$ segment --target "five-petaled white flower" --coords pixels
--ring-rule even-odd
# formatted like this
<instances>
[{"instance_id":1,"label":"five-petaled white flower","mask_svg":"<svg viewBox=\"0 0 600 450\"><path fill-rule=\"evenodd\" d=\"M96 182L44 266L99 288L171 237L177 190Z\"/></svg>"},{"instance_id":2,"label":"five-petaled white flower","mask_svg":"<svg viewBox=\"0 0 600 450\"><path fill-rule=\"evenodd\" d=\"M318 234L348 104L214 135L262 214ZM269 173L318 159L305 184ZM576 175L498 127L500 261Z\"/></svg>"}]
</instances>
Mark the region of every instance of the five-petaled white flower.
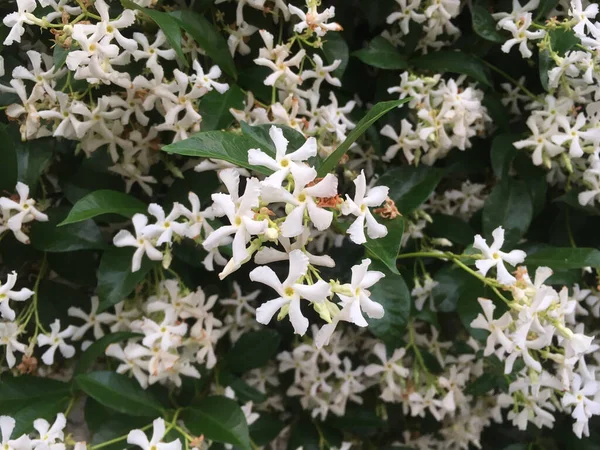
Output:
<instances>
[{"instance_id":1,"label":"five-petaled white flower","mask_svg":"<svg viewBox=\"0 0 600 450\"><path fill-rule=\"evenodd\" d=\"M505 261L514 266L523 262L526 256L525 252L521 250L514 250L508 253L500 251L504 243L504 230L501 226L492 231L493 241L492 246L488 246L485 239L480 235L475 236L473 247L480 250L483 253L484 259L477 260L475 263L481 274L485 276L492 267L496 267L497 271L497 279L501 284L508 285L514 284L516 280L508 271L504 265Z\"/></svg>"},{"instance_id":2,"label":"five-petaled white flower","mask_svg":"<svg viewBox=\"0 0 600 450\"><path fill-rule=\"evenodd\" d=\"M249 275L251 280L265 284L271 287L279 294L278 298L267 301L256 310L256 318L259 323L268 324L277 311L282 310L280 317L289 314L290 320L296 334L305 335L309 323L302 313L300 303L301 298L317 303L323 302L331 293L330 285L321 279L314 284L310 285L301 284L300 280L305 276L309 265L308 257L300 250L293 250L289 255L290 266L287 278L282 283L271 268L264 266L255 268Z\"/></svg>"},{"instance_id":3,"label":"five-petaled white flower","mask_svg":"<svg viewBox=\"0 0 600 450\"><path fill-rule=\"evenodd\" d=\"M4 284L0 283L0 314L3 319L10 321L15 320L15 312L11 308L9 304L9 300L20 301L24 301L30 298L35 293L28 288L23 288L18 291L10 290L15 286L17 279L17 275L14 271L7 275L7 280Z\"/></svg>"}]
</instances>

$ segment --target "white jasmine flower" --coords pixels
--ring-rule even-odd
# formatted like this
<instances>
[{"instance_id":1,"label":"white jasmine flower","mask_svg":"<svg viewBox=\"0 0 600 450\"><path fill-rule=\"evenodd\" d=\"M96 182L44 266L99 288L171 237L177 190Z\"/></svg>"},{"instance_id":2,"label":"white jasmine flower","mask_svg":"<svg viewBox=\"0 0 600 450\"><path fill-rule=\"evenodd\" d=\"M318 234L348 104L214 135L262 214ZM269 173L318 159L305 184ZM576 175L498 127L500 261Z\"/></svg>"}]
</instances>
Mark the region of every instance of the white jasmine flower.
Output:
<instances>
[{"instance_id":1,"label":"white jasmine flower","mask_svg":"<svg viewBox=\"0 0 600 450\"><path fill-rule=\"evenodd\" d=\"M158 418L153 421L153 430L151 439L149 441L146 435L142 430L137 429L130 431L127 437L127 442L137 446L144 450L181 450L181 441L177 439L169 443L162 442L166 432L166 428L164 420L162 418Z\"/></svg>"},{"instance_id":2,"label":"white jasmine flower","mask_svg":"<svg viewBox=\"0 0 600 450\"><path fill-rule=\"evenodd\" d=\"M318 280L315 284L306 285L299 282L306 274L309 263L308 257L300 250L293 250L289 255L290 266L287 278L282 283L272 269L265 266L255 268L250 274L250 280L268 285L273 288L280 296L261 305L256 311L256 318L259 323L268 324L277 311L282 310L279 317L284 317L288 313L296 335L304 335L310 322L302 315L300 304L301 298L317 303L323 302L331 293L329 284L322 280Z\"/></svg>"},{"instance_id":3,"label":"white jasmine flower","mask_svg":"<svg viewBox=\"0 0 600 450\"><path fill-rule=\"evenodd\" d=\"M267 177L262 183L269 186L280 187L287 176L291 172L293 177L306 182L312 181L310 175L313 169L304 163L308 158L316 156L317 150L316 138L312 137L308 138L304 144L296 151L286 154L289 141L283 136L283 131L275 126L271 126L269 130L269 134L275 146L276 150L275 159L268 155L260 149L252 149L248 150L248 162L253 165L262 166L269 168L275 172Z\"/></svg>"},{"instance_id":4,"label":"white jasmine flower","mask_svg":"<svg viewBox=\"0 0 600 450\"><path fill-rule=\"evenodd\" d=\"M476 235L473 246L478 249L483 253L484 259L477 260L475 263L481 274L485 276L492 267L497 267L497 279L502 284L509 285L514 284L516 280L508 271L504 265L505 261L514 266L523 262L527 254L521 250L514 250L508 253L500 251L504 241L504 228L498 227L492 233L494 241L491 246L488 246L485 240L480 235Z\"/></svg>"},{"instance_id":5,"label":"white jasmine flower","mask_svg":"<svg viewBox=\"0 0 600 450\"><path fill-rule=\"evenodd\" d=\"M66 359L73 357L75 353L75 349L73 346L66 344L65 339L70 338L75 332L77 328L71 325L64 330L60 332L60 320L56 319L50 326L51 334L42 334L38 336L37 341L39 347L50 346L44 353L42 356L42 361L46 364L51 366L54 362L54 357L57 347Z\"/></svg>"},{"instance_id":6,"label":"white jasmine flower","mask_svg":"<svg viewBox=\"0 0 600 450\"><path fill-rule=\"evenodd\" d=\"M154 243L143 234L148 221L148 217L139 213L132 216L132 221L135 231L135 236L130 232L126 230L121 230L113 239L113 244L118 247L132 246L137 248L132 259L132 272L135 272L140 269L143 256L146 254L151 260L156 261L162 260L163 256L162 252L155 248Z\"/></svg>"},{"instance_id":7,"label":"white jasmine flower","mask_svg":"<svg viewBox=\"0 0 600 450\"><path fill-rule=\"evenodd\" d=\"M17 279L17 273L14 271L7 275L7 280L4 284L0 283L0 314L4 320L13 321L15 318L15 312L10 307L9 302L10 300L17 301L24 301L30 298L35 293L28 288L23 288L18 291L14 291L11 289L15 286Z\"/></svg>"},{"instance_id":8,"label":"white jasmine flower","mask_svg":"<svg viewBox=\"0 0 600 450\"><path fill-rule=\"evenodd\" d=\"M342 206L342 213L345 215L353 215L357 217L347 231L351 240L357 244L362 244L366 242L364 231L366 220L367 233L371 239L381 238L387 235L387 228L376 221L369 208L381 205L386 199L390 188L383 186L378 186L367 189L366 180L363 170L361 173L354 181L356 188L354 199L346 195L346 201Z\"/></svg>"}]
</instances>

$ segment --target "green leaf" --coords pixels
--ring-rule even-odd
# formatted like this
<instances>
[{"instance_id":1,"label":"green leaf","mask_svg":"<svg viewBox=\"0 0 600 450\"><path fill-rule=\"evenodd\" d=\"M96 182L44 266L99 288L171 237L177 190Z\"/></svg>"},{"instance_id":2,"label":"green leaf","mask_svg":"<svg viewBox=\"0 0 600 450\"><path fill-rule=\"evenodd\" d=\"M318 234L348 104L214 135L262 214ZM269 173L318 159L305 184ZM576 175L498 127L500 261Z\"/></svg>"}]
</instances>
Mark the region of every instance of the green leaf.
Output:
<instances>
[{"instance_id":1,"label":"green leaf","mask_svg":"<svg viewBox=\"0 0 600 450\"><path fill-rule=\"evenodd\" d=\"M571 189L570 191L554 199L553 202L557 202L564 203L568 205L572 208L580 211L592 216L600 216L600 208L593 206L588 205L584 206L580 204L578 200L578 196L581 191L576 189Z\"/></svg>"},{"instance_id":2,"label":"green leaf","mask_svg":"<svg viewBox=\"0 0 600 450\"><path fill-rule=\"evenodd\" d=\"M61 207L45 211L49 217L49 221L45 222L36 222L32 225L30 237L31 241L33 247L39 250L49 252L69 252L77 250L96 249L104 249L106 246L103 235L97 225L91 220L87 220L62 227L57 226L67 214L67 208Z\"/></svg>"},{"instance_id":3,"label":"green leaf","mask_svg":"<svg viewBox=\"0 0 600 450\"><path fill-rule=\"evenodd\" d=\"M13 192L15 191L15 187L18 180L18 170L17 157L12 139L8 131L6 124L0 124L0 139L3 144L0 151L0 191Z\"/></svg>"},{"instance_id":4,"label":"green leaf","mask_svg":"<svg viewBox=\"0 0 600 450\"><path fill-rule=\"evenodd\" d=\"M434 303L440 312L451 312L456 310L459 300L464 296L477 289L481 282L468 273L457 267L451 265L443 268L436 273L433 278L438 284L433 288L432 293Z\"/></svg>"},{"instance_id":5,"label":"green leaf","mask_svg":"<svg viewBox=\"0 0 600 450\"><path fill-rule=\"evenodd\" d=\"M486 108L491 119L495 126L497 126L500 131L505 132L509 132L511 127L510 120L510 114L506 106L502 104L501 97L496 93L492 91L486 92L482 101L482 105Z\"/></svg>"},{"instance_id":6,"label":"green leaf","mask_svg":"<svg viewBox=\"0 0 600 450\"><path fill-rule=\"evenodd\" d=\"M268 134L268 130L272 125L264 125L252 127L242 123L244 134L222 131L211 131L198 133L185 140L163 147L163 151L187 156L211 158L222 160L232 163L239 167L243 167L267 175L271 174L273 170L260 166L254 166L248 163L248 149L259 148L268 154L274 155L274 146ZM301 134L291 128L277 125L277 127L282 128L284 136L290 141L290 150L297 148L306 140Z\"/></svg>"},{"instance_id":7,"label":"green leaf","mask_svg":"<svg viewBox=\"0 0 600 450\"><path fill-rule=\"evenodd\" d=\"M170 16L177 20L179 24L199 45L214 62L227 74L237 80L237 75L236 68L225 39L205 17L193 11L183 10L170 12Z\"/></svg>"},{"instance_id":8,"label":"green leaf","mask_svg":"<svg viewBox=\"0 0 600 450\"><path fill-rule=\"evenodd\" d=\"M498 43L504 43L506 39L498 32L496 27L497 23L485 7L474 2L471 6L471 10L472 24L474 32L486 40Z\"/></svg>"},{"instance_id":9,"label":"green leaf","mask_svg":"<svg viewBox=\"0 0 600 450\"><path fill-rule=\"evenodd\" d=\"M527 256L526 261L527 265L538 266L547 266L555 270L566 269L578 269L590 266L595 268L600 266L600 251L592 248L569 248L543 247Z\"/></svg>"},{"instance_id":10,"label":"green leaf","mask_svg":"<svg viewBox=\"0 0 600 450\"><path fill-rule=\"evenodd\" d=\"M432 219L432 223L428 224L426 229L428 236L435 237L445 238L454 243L459 244L464 246L468 246L473 243L473 239L475 232L471 226L466 222L458 217L442 214L431 214Z\"/></svg>"},{"instance_id":11,"label":"green leaf","mask_svg":"<svg viewBox=\"0 0 600 450\"><path fill-rule=\"evenodd\" d=\"M98 313L101 312L125 299L145 277L148 272L155 263L144 257L140 270L136 272L131 272L131 260L133 253L132 249L122 248L111 248L103 253L97 275L98 283L97 291L100 301Z\"/></svg>"},{"instance_id":12,"label":"green leaf","mask_svg":"<svg viewBox=\"0 0 600 450\"><path fill-rule=\"evenodd\" d=\"M465 392L469 395L478 396L482 396L493 390L498 388L502 388L506 385L506 381L503 374L499 374L491 372L486 372L471 382L466 386Z\"/></svg>"},{"instance_id":13,"label":"green leaf","mask_svg":"<svg viewBox=\"0 0 600 450\"><path fill-rule=\"evenodd\" d=\"M301 447L304 450L321 450L319 432L313 423L306 417L302 417L291 426L291 432L287 447L287 450L296 450Z\"/></svg>"},{"instance_id":14,"label":"green leaf","mask_svg":"<svg viewBox=\"0 0 600 450\"><path fill-rule=\"evenodd\" d=\"M492 84L485 66L477 57L459 51L441 50L416 57L410 60L411 65L419 69L428 70L438 73L450 72L455 73L464 74L483 84L491 87Z\"/></svg>"},{"instance_id":15,"label":"green leaf","mask_svg":"<svg viewBox=\"0 0 600 450\"><path fill-rule=\"evenodd\" d=\"M276 438L281 432L285 425L284 423L275 416L271 414L261 412L260 416L250 427L250 434L254 443L259 446L265 446Z\"/></svg>"},{"instance_id":16,"label":"green leaf","mask_svg":"<svg viewBox=\"0 0 600 450\"><path fill-rule=\"evenodd\" d=\"M517 153L517 149L512 144L519 139L519 136L515 134L506 134L500 134L493 139L491 149L491 164L495 175L499 180L508 175L511 164Z\"/></svg>"},{"instance_id":17,"label":"green leaf","mask_svg":"<svg viewBox=\"0 0 600 450\"><path fill-rule=\"evenodd\" d=\"M544 20L548 15L558 4L559 0L541 0L539 5L537 9L537 15L535 21Z\"/></svg>"},{"instance_id":18,"label":"green leaf","mask_svg":"<svg viewBox=\"0 0 600 450\"><path fill-rule=\"evenodd\" d=\"M10 377L4 376L0 382L0 413L14 418L17 423L12 435L14 439L23 434L33 430L33 421L40 417L52 422L58 413L64 411L71 395L69 384L47 378L42 378L29 375L23 375L16 377Z\"/></svg>"},{"instance_id":19,"label":"green leaf","mask_svg":"<svg viewBox=\"0 0 600 450\"><path fill-rule=\"evenodd\" d=\"M386 171L380 178L378 184L390 187L389 196L395 203L400 213L404 215L408 214L425 202L437 186L441 179L443 174L443 170L424 166L406 166L406 165Z\"/></svg>"},{"instance_id":20,"label":"green leaf","mask_svg":"<svg viewBox=\"0 0 600 450\"><path fill-rule=\"evenodd\" d=\"M325 60L328 64L332 64L337 60L341 61L340 65L333 71L332 75L340 79L341 79L347 67L349 59L349 49L345 39L338 33L329 33L324 40L322 48L324 54Z\"/></svg>"},{"instance_id":21,"label":"green leaf","mask_svg":"<svg viewBox=\"0 0 600 450\"><path fill-rule=\"evenodd\" d=\"M410 293L402 276L391 272L380 262L374 261L369 270L378 270L384 273L386 276L371 288L371 299L383 306L385 313L381 319L375 319L365 318L369 324L369 330L377 337L382 340L394 349L403 338L410 313L411 305Z\"/></svg>"},{"instance_id":22,"label":"green leaf","mask_svg":"<svg viewBox=\"0 0 600 450\"><path fill-rule=\"evenodd\" d=\"M186 67L190 67L182 48L182 41L181 30L178 21L173 18L170 14L153 9L141 7L131 0L121 0L121 4L126 8L141 11L156 23L164 33L168 43L175 51L180 61L184 63Z\"/></svg>"},{"instance_id":23,"label":"green leaf","mask_svg":"<svg viewBox=\"0 0 600 450\"><path fill-rule=\"evenodd\" d=\"M231 387L234 391L240 402L251 401L258 404L266 401L268 397L263 393L254 388L249 385L242 379L225 370L221 370L219 373L219 378L221 385Z\"/></svg>"},{"instance_id":24,"label":"green leaf","mask_svg":"<svg viewBox=\"0 0 600 450\"><path fill-rule=\"evenodd\" d=\"M263 367L274 357L279 347L281 339L279 333L274 330L266 329L258 331L251 331L246 333L239 338L228 353L226 359L227 367L234 373L241 374L255 368Z\"/></svg>"},{"instance_id":25,"label":"green leaf","mask_svg":"<svg viewBox=\"0 0 600 450\"><path fill-rule=\"evenodd\" d=\"M107 347L111 344L123 341L129 339L141 336L140 334L129 332L115 332L104 336L90 345L81 355L75 367L74 373L75 375L87 372L93 365L98 358L104 355Z\"/></svg>"},{"instance_id":26,"label":"green leaf","mask_svg":"<svg viewBox=\"0 0 600 450\"><path fill-rule=\"evenodd\" d=\"M580 41L572 30L568 30L560 28L557 28L548 32L550 37L552 50L556 52L562 56L568 51L574 48Z\"/></svg>"},{"instance_id":27,"label":"green leaf","mask_svg":"<svg viewBox=\"0 0 600 450\"><path fill-rule=\"evenodd\" d=\"M244 413L236 402L228 398L221 396L212 396L201 399L195 406L185 409L181 417L187 428L195 435L203 435L208 439L213 441L232 444L245 449L251 449L250 442L249 432Z\"/></svg>"},{"instance_id":28,"label":"green leaf","mask_svg":"<svg viewBox=\"0 0 600 450\"><path fill-rule=\"evenodd\" d=\"M18 175L18 180L28 185L32 194L35 195L41 174L46 170L51 160L58 141L56 138L50 137L32 140L24 143L21 139L18 127L10 126L7 130L11 137L12 145L15 150L17 159ZM4 146L10 147L10 143L7 142ZM10 190L14 190L14 185Z\"/></svg>"},{"instance_id":29,"label":"green leaf","mask_svg":"<svg viewBox=\"0 0 600 450\"><path fill-rule=\"evenodd\" d=\"M366 48L353 52L352 55L356 57L366 64L381 69L399 70L408 68L408 62L406 56L400 53L388 40L381 36L377 36L373 40L369 42Z\"/></svg>"},{"instance_id":30,"label":"green leaf","mask_svg":"<svg viewBox=\"0 0 600 450\"><path fill-rule=\"evenodd\" d=\"M65 64L68 55L72 48L66 48L62 46L57 43L54 47L53 53L54 71L55 72L59 71Z\"/></svg>"},{"instance_id":31,"label":"green leaf","mask_svg":"<svg viewBox=\"0 0 600 450\"><path fill-rule=\"evenodd\" d=\"M83 221L104 214L118 214L129 219L136 213L144 213L147 208L145 204L136 198L124 193L110 190L98 190L87 195L75 203L65 220L58 224L59 227L69 224Z\"/></svg>"},{"instance_id":32,"label":"green leaf","mask_svg":"<svg viewBox=\"0 0 600 450\"><path fill-rule=\"evenodd\" d=\"M100 371L87 374L80 374L75 377L76 383L85 393L98 402L111 409L127 415L149 417L154 417L161 416L163 408L156 398L148 391L143 389L136 381L124 375L108 371Z\"/></svg>"},{"instance_id":33,"label":"green leaf","mask_svg":"<svg viewBox=\"0 0 600 450\"><path fill-rule=\"evenodd\" d=\"M527 184L523 181L504 178L500 184L496 185L485 201L482 218L484 237L490 237L493 230L501 225L505 230L505 248L510 248L514 246L525 233L529 227L533 216L533 202Z\"/></svg>"},{"instance_id":34,"label":"green leaf","mask_svg":"<svg viewBox=\"0 0 600 450\"><path fill-rule=\"evenodd\" d=\"M374 257L383 263L391 271L396 274L400 274L396 266L396 262L401 246L402 237L404 229L404 220L400 215L392 220L380 220L379 222L387 227L388 233L385 237L377 239L372 239L368 238L364 246L367 250L368 254Z\"/></svg>"},{"instance_id":35,"label":"green leaf","mask_svg":"<svg viewBox=\"0 0 600 450\"><path fill-rule=\"evenodd\" d=\"M336 168L339 162L349 148L371 125L388 112L393 109L411 100L406 98L400 100L381 102L372 107L368 113L358 122L353 130L349 134L343 143L330 155L322 163L318 170L318 176L323 177Z\"/></svg>"},{"instance_id":36,"label":"green leaf","mask_svg":"<svg viewBox=\"0 0 600 450\"><path fill-rule=\"evenodd\" d=\"M217 90L213 90L202 97L199 107L199 112L202 117L201 127L203 131L221 130L228 127L233 121L233 117L229 111L231 108L238 109L243 109L245 95L237 85L232 85L224 94L220 94Z\"/></svg>"}]
</instances>

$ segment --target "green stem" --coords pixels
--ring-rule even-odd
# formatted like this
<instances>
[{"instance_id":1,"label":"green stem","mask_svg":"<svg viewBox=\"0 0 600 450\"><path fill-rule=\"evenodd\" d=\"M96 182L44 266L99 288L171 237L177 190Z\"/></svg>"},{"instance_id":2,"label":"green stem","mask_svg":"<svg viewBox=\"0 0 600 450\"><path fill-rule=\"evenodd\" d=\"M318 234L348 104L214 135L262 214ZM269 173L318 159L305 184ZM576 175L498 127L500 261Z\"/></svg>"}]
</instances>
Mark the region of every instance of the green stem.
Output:
<instances>
[{"instance_id":1,"label":"green stem","mask_svg":"<svg viewBox=\"0 0 600 450\"><path fill-rule=\"evenodd\" d=\"M480 61L488 67L505 78L512 83L521 90L527 95L534 100L538 100L538 97L525 87L521 84L515 79L504 71L492 64L481 58L480 57Z\"/></svg>"},{"instance_id":2,"label":"green stem","mask_svg":"<svg viewBox=\"0 0 600 450\"><path fill-rule=\"evenodd\" d=\"M122 441L127 439L129 433L126 435L124 435L105 442L95 445L90 447L90 450L96 450L100 448L106 447L111 445ZM144 431L154 426L152 425L154 424L149 424L139 430Z\"/></svg>"}]
</instances>

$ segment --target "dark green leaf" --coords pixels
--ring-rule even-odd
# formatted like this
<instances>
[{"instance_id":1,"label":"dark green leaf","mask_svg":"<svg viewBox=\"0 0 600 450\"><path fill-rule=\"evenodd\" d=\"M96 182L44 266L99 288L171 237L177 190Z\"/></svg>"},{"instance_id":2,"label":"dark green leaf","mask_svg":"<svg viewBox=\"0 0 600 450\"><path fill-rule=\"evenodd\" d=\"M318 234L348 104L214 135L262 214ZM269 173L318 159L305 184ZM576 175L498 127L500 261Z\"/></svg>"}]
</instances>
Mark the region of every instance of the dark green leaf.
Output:
<instances>
[{"instance_id":1,"label":"dark green leaf","mask_svg":"<svg viewBox=\"0 0 600 450\"><path fill-rule=\"evenodd\" d=\"M381 117L394 108L398 107L410 100L410 97L400 100L381 102L372 107L365 117L358 122L353 130L349 134L343 143L330 155L322 163L318 170L318 174L321 178L336 168L339 162L349 148L369 127Z\"/></svg>"},{"instance_id":2,"label":"dark green leaf","mask_svg":"<svg viewBox=\"0 0 600 450\"><path fill-rule=\"evenodd\" d=\"M213 441L232 444L240 447L243 449L251 449L248 426L244 414L238 404L234 401L228 398L221 396L211 396L203 399L194 407L188 408L184 411L181 417L187 428L196 435L203 435L208 439Z\"/></svg>"},{"instance_id":3,"label":"dark green leaf","mask_svg":"<svg viewBox=\"0 0 600 450\"><path fill-rule=\"evenodd\" d=\"M239 109L243 109L245 95L237 85L232 85L224 94L220 94L218 91L214 90L205 95L200 101L199 112L202 117L202 121L201 126L203 131L221 130L228 127L233 122L233 117L230 112L230 108Z\"/></svg>"},{"instance_id":4,"label":"dark green leaf","mask_svg":"<svg viewBox=\"0 0 600 450\"><path fill-rule=\"evenodd\" d=\"M498 32L496 27L497 23L485 7L479 4L473 3L471 6L471 13L473 30L481 37L487 40L498 43L504 43L506 39Z\"/></svg>"},{"instance_id":5,"label":"dark green leaf","mask_svg":"<svg viewBox=\"0 0 600 450\"><path fill-rule=\"evenodd\" d=\"M301 447L304 450L321 450L320 440L318 431L314 424L306 417L302 417L300 420L294 423L291 428L291 432L287 447L287 450L296 450Z\"/></svg>"},{"instance_id":6,"label":"dark green leaf","mask_svg":"<svg viewBox=\"0 0 600 450\"><path fill-rule=\"evenodd\" d=\"M267 395L252 387L240 378L225 370L221 370L219 374L219 379L221 384L232 388L236 394L237 398L242 402L251 401L258 404L267 400Z\"/></svg>"},{"instance_id":7,"label":"dark green leaf","mask_svg":"<svg viewBox=\"0 0 600 450\"><path fill-rule=\"evenodd\" d=\"M103 253L97 275L98 282L98 286L97 290L100 301L99 312L101 312L125 299L145 277L147 273L153 266L153 262L146 258L143 259L141 267L137 272L131 272L131 260L133 253L132 249L122 248L111 248Z\"/></svg>"},{"instance_id":8,"label":"dark green leaf","mask_svg":"<svg viewBox=\"0 0 600 450\"><path fill-rule=\"evenodd\" d=\"M41 174L46 170L52 158L57 141L55 138L48 137L26 142L22 142L17 127L10 127L9 132L12 139L12 145L16 152L18 169L18 180L28 185L32 194L35 195ZM14 185L11 189L13 191Z\"/></svg>"},{"instance_id":9,"label":"dark green leaf","mask_svg":"<svg viewBox=\"0 0 600 450\"><path fill-rule=\"evenodd\" d=\"M595 268L600 266L600 250L589 248L568 248L544 247L527 256L526 261L527 265L540 266L547 266L553 269L578 269L590 266Z\"/></svg>"},{"instance_id":10,"label":"dark green leaf","mask_svg":"<svg viewBox=\"0 0 600 450\"><path fill-rule=\"evenodd\" d=\"M568 51L575 47L580 41L572 30L570 30L559 28L549 31L550 38L551 42L552 50L559 53L560 56L564 55Z\"/></svg>"},{"instance_id":11,"label":"dark green leaf","mask_svg":"<svg viewBox=\"0 0 600 450\"><path fill-rule=\"evenodd\" d=\"M379 180L379 184L390 187L389 196L395 203L401 214L406 215L418 207L427 199L437 186L441 179L443 174L443 170L424 166L402 166L386 171Z\"/></svg>"},{"instance_id":12,"label":"dark green leaf","mask_svg":"<svg viewBox=\"0 0 600 450\"><path fill-rule=\"evenodd\" d=\"M269 125L252 126L242 123L243 134L223 131L211 131L198 133L185 140L166 146L161 149L167 152L189 156L210 158L222 160L232 163L237 166L247 168L266 175L273 173L270 169L260 166L253 166L248 163L248 149L259 148L268 154L273 155L275 150L268 133ZM304 143L305 139L300 133L288 127L278 125L283 131L284 136L290 141L290 150L296 149Z\"/></svg>"},{"instance_id":13,"label":"dark green leaf","mask_svg":"<svg viewBox=\"0 0 600 450\"><path fill-rule=\"evenodd\" d=\"M427 235L433 237L445 238L456 244L467 246L473 243L473 239L475 232L471 226L468 223L457 217L443 214L432 214L432 223L427 225Z\"/></svg>"},{"instance_id":14,"label":"dark green leaf","mask_svg":"<svg viewBox=\"0 0 600 450\"><path fill-rule=\"evenodd\" d=\"M329 33L326 37L322 48L327 64L333 64L337 60L341 61L340 65L333 72L333 76L341 79L347 67L349 58L349 52L348 45L343 37L338 33Z\"/></svg>"},{"instance_id":15,"label":"dark green leaf","mask_svg":"<svg viewBox=\"0 0 600 450\"><path fill-rule=\"evenodd\" d=\"M465 390L465 393L475 396L481 396L489 392L506 384L506 382L503 376L499 376L495 373L487 372L482 375L468 384Z\"/></svg>"},{"instance_id":16,"label":"dark green leaf","mask_svg":"<svg viewBox=\"0 0 600 450\"><path fill-rule=\"evenodd\" d=\"M502 182L495 186L491 193L486 199L483 210L483 230L485 237L490 237L493 230L501 225L505 230L505 248L513 247L525 233L529 227L533 216L533 206L532 199L527 184L523 181L504 178Z\"/></svg>"},{"instance_id":17,"label":"dark green leaf","mask_svg":"<svg viewBox=\"0 0 600 450\"><path fill-rule=\"evenodd\" d=\"M275 416L273 415L261 412L260 416L250 427L250 434L254 443L259 446L265 446L276 438L284 428L285 424Z\"/></svg>"},{"instance_id":18,"label":"dark green leaf","mask_svg":"<svg viewBox=\"0 0 600 450\"><path fill-rule=\"evenodd\" d=\"M182 48L182 43L181 30L178 21L176 20L167 13L148 8L144 8L138 5L131 0L121 0L123 7L130 9L141 11L156 23L164 33L168 43L175 51L179 59L188 67L189 65Z\"/></svg>"},{"instance_id":19,"label":"dark green leaf","mask_svg":"<svg viewBox=\"0 0 600 450\"><path fill-rule=\"evenodd\" d=\"M111 344L119 342L136 337L142 336L138 334L130 332L116 332L104 336L90 345L81 355L76 365L74 372L75 375L87 372L93 365L98 358L104 355L107 347Z\"/></svg>"},{"instance_id":20,"label":"dark green leaf","mask_svg":"<svg viewBox=\"0 0 600 450\"><path fill-rule=\"evenodd\" d=\"M26 375L22 375L16 378L4 376L0 382L0 413L14 418L17 423L12 435L15 439L22 434L32 431L33 421L39 418L44 418L51 422L56 418L56 414L64 411L69 400L70 395L70 386L66 383L47 378L43 378Z\"/></svg>"},{"instance_id":21,"label":"dark green leaf","mask_svg":"<svg viewBox=\"0 0 600 450\"><path fill-rule=\"evenodd\" d=\"M178 21L179 25L193 38L212 60L227 74L236 79L237 75L236 68L225 39L206 18L196 12L183 10L179 10L168 13Z\"/></svg>"},{"instance_id":22,"label":"dark green leaf","mask_svg":"<svg viewBox=\"0 0 600 450\"><path fill-rule=\"evenodd\" d=\"M129 219L136 213L144 213L147 208L145 204L136 198L124 193L110 190L98 190L87 195L78 201L73 207L66 218L57 226L63 226L69 224L83 221L104 214L118 214Z\"/></svg>"},{"instance_id":23,"label":"dark green leaf","mask_svg":"<svg viewBox=\"0 0 600 450\"><path fill-rule=\"evenodd\" d=\"M228 353L226 359L227 367L234 373L241 374L255 368L262 367L277 353L281 339L279 333L274 330L264 329L265 330L247 332L238 339L232 348Z\"/></svg>"},{"instance_id":24,"label":"dark green leaf","mask_svg":"<svg viewBox=\"0 0 600 450\"><path fill-rule=\"evenodd\" d=\"M492 91L489 91L485 93L482 104L486 108L491 119L494 125L498 127L501 132L509 132L511 127L510 120L510 115L508 109L502 103L500 96L496 93Z\"/></svg>"},{"instance_id":25,"label":"dark green leaf","mask_svg":"<svg viewBox=\"0 0 600 450\"><path fill-rule=\"evenodd\" d=\"M410 313L411 305L411 300L409 291L401 275L392 273L381 263L376 261L371 265L370 270L378 270L384 273L386 276L371 288L371 299L383 306L385 313L382 319L374 319L366 318L369 325L369 330L377 337L382 340L389 346L395 348L403 337Z\"/></svg>"},{"instance_id":26,"label":"dark green leaf","mask_svg":"<svg viewBox=\"0 0 600 450\"><path fill-rule=\"evenodd\" d=\"M477 289L481 282L471 275L461 269L451 265L443 268L437 272L433 278L438 284L433 288L432 293L433 299L437 309L442 312L451 312L456 310L459 300L464 296ZM475 300L471 294L469 298Z\"/></svg>"},{"instance_id":27,"label":"dark green leaf","mask_svg":"<svg viewBox=\"0 0 600 450\"><path fill-rule=\"evenodd\" d=\"M384 238L374 239L367 238L367 241L364 245L370 255L376 258L385 264L389 270L396 274L399 274L396 266L396 262L401 245L402 237L404 229L404 220L400 215L392 220L380 220L380 223L387 227L388 233Z\"/></svg>"},{"instance_id":28,"label":"dark green leaf","mask_svg":"<svg viewBox=\"0 0 600 450\"><path fill-rule=\"evenodd\" d=\"M101 404L111 409L124 414L135 416L153 417L160 416L163 408L156 398L148 391L143 389L135 380L124 375L108 371L100 371L87 374L80 374L75 377L76 383L85 393Z\"/></svg>"},{"instance_id":29,"label":"dark green leaf","mask_svg":"<svg viewBox=\"0 0 600 450\"><path fill-rule=\"evenodd\" d=\"M67 212L66 208L60 207L45 211L49 217L49 222L36 222L32 225L30 237L31 241L33 247L39 250L49 252L68 252L77 250L96 249L104 249L106 245L101 232L97 225L91 220L87 220L62 227L57 226L65 217Z\"/></svg>"},{"instance_id":30,"label":"dark green leaf","mask_svg":"<svg viewBox=\"0 0 600 450\"><path fill-rule=\"evenodd\" d=\"M493 139L491 149L491 163L495 176L499 179L501 179L507 175L510 168L511 164L517 153L517 149L512 144L519 139L519 136L514 134L500 134Z\"/></svg>"},{"instance_id":31,"label":"dark green leaf","mask_svg":"<svg viewBox=\"0 0 600 450\"><path fill-rule=\"evenodd\" d=\"M537 15L535 20L537 21L545 19L548 15L558 4L559 0L541 0L537 10Z\"/></svg>"},{"instance_id":32,"label":"dark green leaf","mask_svg":"<svg viewBox=\"0 0 600 450\"><path fill-rule=\"evenodd\" d=\"M55 44L53 52L54 72L59 71L63 67L66 62L67 57L71 49L69 48L65 48L59 44Z\"/></svg>"},{"instance_id":33,"label":"dark green leaf","mask_svg":"<svg viewBox=\"0 0 600 450\"><path fill-rule=\"evenodd\" d=\"M600 215L600 208L594 206L586 205L588 206L583 206L579 203L578 198L580 191L576 189L571 189L570 191L554 199L553 202L557 202L564 203L568 205L572 208L583 212L587 214L587 215L598 216Z\"/></svg>"},{"instance_id":34,"label":"dark green leaf","mask_svg":"<svg viewBox=\"0 0 600 450\"><path fill-rule=\"evenodd\" d=\"M17 157L14 144L5 124L0 124L0 139L3 144L0 151L0 192L14 192L18 177L18 172Z\"/></svg>"},{"instance_id":35,"label":"dark green leaf","mask_svg":"<svg viewBox=\"0 0 600 450\"><path fill-rule=\"evenodd\" d=\"M419 69L428 70L438 73L442 73L447 72L464 74L481 83L488 86L492 86L486 67L477 57L458 51L443 50L433 52L413 58L410 62L413 66Z\"/></svg>"},{"instance_id":36,"label":"dark green leaf","mask_svg":"<svg viewBox=\"0 0 600 450\"><path fill-rule=\"evenodd\" d=\"M353 52L352 55L356 57L366 64L377 68L384 69L398 70L407 68L408 64L406 56L401 54L388 40L381 36L377 36L368 44L366 48Z\"/></svg>"}]
</instances>

